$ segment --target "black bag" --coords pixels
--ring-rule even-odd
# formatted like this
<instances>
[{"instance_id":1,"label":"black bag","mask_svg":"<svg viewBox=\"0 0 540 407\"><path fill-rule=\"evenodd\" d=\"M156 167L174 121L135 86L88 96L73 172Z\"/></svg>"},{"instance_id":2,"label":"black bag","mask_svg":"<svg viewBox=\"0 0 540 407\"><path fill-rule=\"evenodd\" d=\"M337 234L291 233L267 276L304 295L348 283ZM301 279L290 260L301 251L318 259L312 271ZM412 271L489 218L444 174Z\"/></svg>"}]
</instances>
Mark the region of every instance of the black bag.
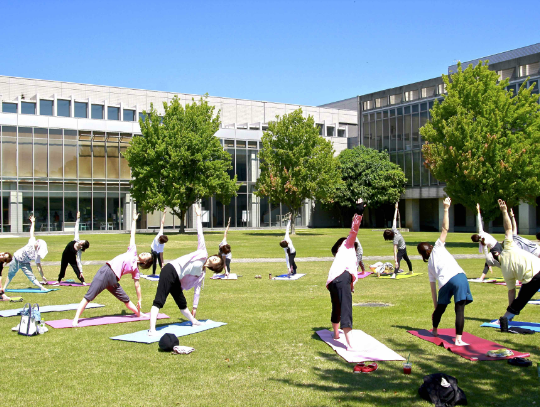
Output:
<instances>
[{"instance_id":1,"label":"black bag","mask_svg":"<svg viewBox=\"0 0 540 407\"><path fill-rule=\"evenodd\" d=\"M436 373L424 377L424 382L418 391L422 398L435 404L436 407L452 407L458 405L467 405L467 400L465 394L457 385L457 379L443 373Z\"/></svg>"}]
</instances>

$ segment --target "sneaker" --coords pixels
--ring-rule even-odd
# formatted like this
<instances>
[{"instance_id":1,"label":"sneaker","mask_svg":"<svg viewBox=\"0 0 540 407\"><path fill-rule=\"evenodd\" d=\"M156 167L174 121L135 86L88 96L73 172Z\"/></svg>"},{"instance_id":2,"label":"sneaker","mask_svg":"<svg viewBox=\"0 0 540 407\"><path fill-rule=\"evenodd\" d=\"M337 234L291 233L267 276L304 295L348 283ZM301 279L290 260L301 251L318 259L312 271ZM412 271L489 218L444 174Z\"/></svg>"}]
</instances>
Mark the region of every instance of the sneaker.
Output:
<instances>
[{"instance_id":1,"label":"sneaker","mask_svg":"<svg viewBox=\"0 0 540 407\"><path fill-rule=\"evenodd\" d=\"M392 274L391 279L396 279L396 274Z\"/></svg>"},{"instance_id":2,"label":"sneaker","mask_svg":"<svg viewBox=\"0 0 540 407\"><path fill-rule=\"evenodd\" d=\"M411 275L415 273L411 270L412 271L409 271L405 274L407 275Z\"/></svg>"},{"instance_id":3,"label":"sneaker","mask_svg":"<svg viewBox=\"0 0 540 407\"><path fill-rule=\"evenodd\" d=\"M353 373L361 373L363 368L365 367L365 363L363 362L359 362L361 363L356 364L353 370Z\"/></svg>"},{"instance_id":4,"label":"sneaker","mask_svg":"<svg viewBox=\"0 0 540 407\"><path fill-rule=\"evenodd\" d=\"M378 364L376 363L372 363L362 368L362 373L370 373L378 369Z\"/></svg>"},{"instance_id":5,"label":"sneaker","mask_svg":"<svg viewBox=\"0 0 540 407\"><path fill-rule=\"evenodd\" d=\"M528 367L532 365L532 363L530 360L519 357L514 357L516 358L508 359L508 363L515 366L526 367Z\"/></svg>"},{"instance_id":6,"label":"sneaker","mask_svg":"<svg viewBox=\"0 0 540 407\"><path fill-rule=\"evenodd\" d=\"M508 333L508 318L506 317L500 317L499 321L500 325L500 331L503 332Z\"/></svg>"}]
</instances>

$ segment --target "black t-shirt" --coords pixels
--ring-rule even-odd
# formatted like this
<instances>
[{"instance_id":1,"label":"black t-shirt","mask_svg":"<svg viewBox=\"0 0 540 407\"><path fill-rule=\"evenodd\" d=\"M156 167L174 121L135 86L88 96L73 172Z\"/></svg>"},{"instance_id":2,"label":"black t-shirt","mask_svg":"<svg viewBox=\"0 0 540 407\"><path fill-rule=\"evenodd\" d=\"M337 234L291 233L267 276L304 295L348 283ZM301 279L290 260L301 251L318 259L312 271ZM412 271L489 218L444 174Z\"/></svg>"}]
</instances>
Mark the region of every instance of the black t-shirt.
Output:
<instances>
[{"instance_id":1,"label":"black t-shirt","mask_svg":"<svg viewBox=\"0 0 540 407\"><path fill-rule=\"evenodd\" d=\"M67 263L76 263L77 250L73 247L77 242L78 241L74 240L67 244L67 245L63 253L63 258L69 262Z\"/></svg>"},{"instance_id":2,"label":"black t-shirt","mask_svg":"<svg viewBox=\"0 0 540 407\"><path fill-rule=\"evenodd\" d=\"M0 262L0 276L2 276L2 271L4 266L4 262Z\"/></svg>"}]
</instances>

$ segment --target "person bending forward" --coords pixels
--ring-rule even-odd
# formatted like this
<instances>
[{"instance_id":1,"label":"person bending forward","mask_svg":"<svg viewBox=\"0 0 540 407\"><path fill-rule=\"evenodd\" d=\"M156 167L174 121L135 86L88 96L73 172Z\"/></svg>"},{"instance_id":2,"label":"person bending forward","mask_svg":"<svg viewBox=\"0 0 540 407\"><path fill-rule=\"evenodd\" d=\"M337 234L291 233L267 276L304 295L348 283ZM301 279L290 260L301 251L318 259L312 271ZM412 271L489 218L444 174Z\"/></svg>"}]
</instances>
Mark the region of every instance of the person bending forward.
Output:
<instances>
[{"instance_id":1,"label":"person bending forward","mask_svg":"<svg viewBox=\"0 0 540 407\"><path fill-rule=\"evenodd\" d=\"M290 213L285 235L284 240L280 241L280 246L284 249L285 253L286 263L289 276L291 275L295 275L297 271L297 267L295 261L296 251L292 242L289 235L292 217L292 213Z\"/></svg>"},{"instance_id":2,"label":"person bending forward","mask_svg":"<svg viewBox=\"0 0 540 407\"><path fill-rule=\"evenodd\" d=\"M90 244L87 240L79 240L79 232L80 212L77 212L77 216L74 235L74 240L68 243L62 254L61 265L58 280L59 284L65 276L65 274L68 264L71 266L77 277L85 286L86 284L83 272L81 258L81 252L89 248Z\"/></svg>"},{"instance_id":3,"label":"person bending forward","mask_svg":"<svg viewBox=\"0 0 540 407\"><path fill-rule=\"evenodd\" d=\"M398 209L398 204L396 201L395 205L395 209L392 226L392 230L387 229L383 232L383 236L386 241L393 240L394 262L395 268L393 273L392 278L396 278L396 275L400 269L400 265L401 259L404 259L408 265L409 271L407 274L413 274L413 269L412 264L408 256L406 248L406 244L404 239L401 234L398 230L396 225Z\"/></svg>"},{"instance_id":4,"label":"person bending forward","mask_svg":"<svg viewBox=\"0 0 540 407\"><path fill-rule=\"evenodd\" d=\"M164 226L165 218L167 210L165 209L161 220L160 229L158 233L154 239L151 245L151 252L153 260L153 274L156 275L157 264L159 261L160 271L163 269L163 265L164 259L163 261L164 246L168 241L168 237L163 234L164 230Z\"/></svg>"}]
</instances>

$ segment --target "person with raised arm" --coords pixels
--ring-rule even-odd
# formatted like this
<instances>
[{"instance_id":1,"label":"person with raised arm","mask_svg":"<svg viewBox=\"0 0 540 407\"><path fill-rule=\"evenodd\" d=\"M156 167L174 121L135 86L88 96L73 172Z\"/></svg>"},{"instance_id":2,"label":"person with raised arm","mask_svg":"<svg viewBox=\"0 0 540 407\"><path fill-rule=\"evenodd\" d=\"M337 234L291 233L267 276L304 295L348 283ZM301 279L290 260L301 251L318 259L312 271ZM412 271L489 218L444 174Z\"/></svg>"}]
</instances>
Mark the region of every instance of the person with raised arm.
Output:
<instances>
[{"instance_id":1,"label":"person with raised arm","mask_svg":"<svg viewBox=\"0 0 540 407\"><path fill-rule=\"evenodd\" d=\"M65 276L65 274L68 264L71 266L77 277L84 285L87 285L84 278L81 257L82 252L83 252L90 247L89 241L79 239L79 232L80 212L77 212L77 217L75 225L74 240L68 243L62 254L59 276L56 284L60 283Z\"/></svg>"},{"instance_id":2,"label":"person with raised arm","mask_svg":"<svg viewBox=\"0 0 540 407\"><path fill-rule=\"evenodd\" d=\"M13 258L11 254L8 252L3 252L1 253L0 254L0 300L5 301L9 301L10 299L9 297L5 295L4 288L2 284L2 272L5 264L7 264L11 262Z\"/></svg>"},{"instance_id":3,"label":"person with raised arm","mask_svg":"<svg viewBox=\"0 0 540 407\"><path fill-rule=\"evenodd\" d=\"M523 250L532 254L537 257L540 257L540 246L533 242L523 237L518 235L517 223L516 222L513 210L511 207L509 210L509 215L511 220L512 226L513 239L517 246Z\"/></svg>"},{"instance_id":4,"label":"person with raised arm","mask_svg":"<svg viewBox=\"0 0 540 407\"><path fill-rule=\"evenodd\" d=\"M502 199L498 200L503 219L503 225L505 230L504 249L500 252L492 251L493 256L500 264L501 270L508 289L508 301L509 305L505 314L499 319L501 331L508 332L508 322L512 320L515 315L519 315L521 311L532 297L537 293L540 288L540 259L534 255L519 248L518 244L514 240L512 225L508 212L506 204ZM516 281L522 281L522 286L516 299Z\"/></svg>"},{"instance_id":5,"label":"person with raised arm","mask_svg":"<svg viewBox=\"0 0 540 407\"><path fill-rule=\"evenodd\" d=\"M454 297L456 319L455 320L455 327L456 335L455 344L459 346L469 345L462 340L462 336L464 329L464 312L465 306L473 301L473 299L465 272L458 264L454 257L449 253L445 246L446 239L449 227L449 210L451 203L451 198L445 198L443 202L444 208L444 214L441 234L434 246L426 242L422 242L418 244L417 249L424 262L428 262L428 275L431 289L433 304L435 309L432 315L433 328L432 333L434 336L438 336L437 330L442 316L451 300ZM439 289L437 294L436 282L438 283Z\"/></svg>"},{"instance_id":6,"label":"person with raised arm","mask_svg":"<svg viewBox=\"0 0 540 407\"><path fill-rule=\"evenodd\" d=\"M160 271L163 269L163 262L164 244L168 242L168 237L165 235L163 233L165 218L167 211L165 208L161 221L160 228L158 233L154 239L151 245L151 252L153 260L153 275L156 275L157 264L159 261Z\"/></svg>"},{"instance_id":7,"label":"person with raised arm","mask_svg":"<svg viewBox=\"0 0 540 407\"><path fill-rule=\"evenodd\" d=\"M31 282L43 291L48 290L42 284L38 282L32 271L31 265L31 261L35 261L37 267L43 282L45 283L48 281L44 275L41 263L41 259L45 258L48 252L47 243L41 239L36 240L34 235L35 225L35 216L30 216L31 227L30 228L30 238L26 246L16 251L13 256L13 260L10 264L8 275L8 279L4 287L5 291L18 271L22 269L24 273Z\"/></svg>"},{"instance_id":8,"label":"person with raised arm","mask_svg":"<svg viewBox=\"0 0 540 407\"><path fill-rule=\"evenodd\" d=\"M339 328L341 328L345 336L347 346L347 350L353 350L351 342L350 333L352 329L353 320L352 315L352 295L355 285L358 280L357 272L356 239L363 215L365 204L359 203L364 206L353 216L351 229L347 238L339 238L332 248L332 252L335 258L329 271L326 284L327 289L330 293L332 308L331 317L331 321L334 334L334 339L339 339Z\"/></svg>"},{"instance_id":9,"label":"person with raised arm","mask_svg":"<svg viewBox=\"0 0 540 407\"><path fill-rule=\"evenodd\" d=\"M203 286L206 267L216 273L220 273L225 265L221 257L217 255L208 256L203 233L200 204L196 203L195 208L197 219L198 246L196 251L178 258L165 265L161 272L155 297L150 314L150 326L149 335L156 335L156 323L159 310L164 306L169 294L171 294L182 314L194 325L202 324L195 318L201 290ZM194 288L193 308L190 314L183 291Z\"/></svg>"},{"instance_id":10,"label":"person with raised arm","mask_svg":"<svg viewBox=\"0 0 540 407\"><path fill-rule=\"evenodd\" d=\"M288 276L297 274L297 267L295 261L296 251L292 242L289 235L291 224L292 217L292 213L289 213L289 218L284 239L280 242L280 246L284 249L288 274Z\"/></svg>"},{"instance_id":11,"label":"person with raised arm","mask_svg":"<svg viewBox=\"0 0 540 407\"><path fill-rule=\"evenodd\" d=\"M231 246L227 242L227 234L230 226L230 222L231 218L229 217L227 226L225 230L223 239L219 245L219 251L218 255L221 257L225 265L224 269L225 271L225 276L228 276L230 273L230 266L232 258Z\"/></svg>"},{"instance_id":12,"label":"person with raised arm","mask_svg":"<svg viewBox=\"0 0 540 407\"><path fill-rule=\"evenodd\" d=\"M498 251L502 251L502 247L493 236L487 233L483 229L483 224L481 215L480 204L477 203L477 227L478 233L471 236L471 240L476 243L479 243L479 253L484 254L486 258L486 260L482 274L483 275L476 280L479 281L483 281L487 275L488 271L493 272L492 269L493 266L500 267L500 264L495 260L490 252L491 248Z\"/></svg>"},{"instance_id":13,"label":"person with raised arm","mask_svg":"<svg viewBox=\"0 0 540 407\"><path fill-rule=\"evenodd\" d=\"M136 224L139 214L133 213L130 242L127 252L119 255L101 267L95 276L86 294L80 303L72 323L72 327L77 327L79 319L86 306L97 297L100 293L106 289L119 300L125 304L128 309L138 316L145 316L141 313L142 305L142 294L139 280L140 278L139 267L143 269L149 269L153 263L152 254L145 252L138 255L135 242L136 230ZM127 274L131 274L133 280L138 300L136 307L131 301L128 296L119 283L121 277Z\"/></svg>"},{"instance_id":14,"label":"person with raised arm","mask_svg":"<svg viewBox=\"0 0 540 407\"><path fill-rule=\"evenodd\" d=\"M405 240L401 234L398 230L396 225L398 210L398 202L396 202L392 226L392 230L386 229L383 233L384 241L393 240L394 264L395 265L394 272L391 278L395 278L400 268L400 263L403 258L408 265L409 271L407 274L413 274L413 269L412 264L408 256L406 246Z\"/></svg>"}]
</instances>

